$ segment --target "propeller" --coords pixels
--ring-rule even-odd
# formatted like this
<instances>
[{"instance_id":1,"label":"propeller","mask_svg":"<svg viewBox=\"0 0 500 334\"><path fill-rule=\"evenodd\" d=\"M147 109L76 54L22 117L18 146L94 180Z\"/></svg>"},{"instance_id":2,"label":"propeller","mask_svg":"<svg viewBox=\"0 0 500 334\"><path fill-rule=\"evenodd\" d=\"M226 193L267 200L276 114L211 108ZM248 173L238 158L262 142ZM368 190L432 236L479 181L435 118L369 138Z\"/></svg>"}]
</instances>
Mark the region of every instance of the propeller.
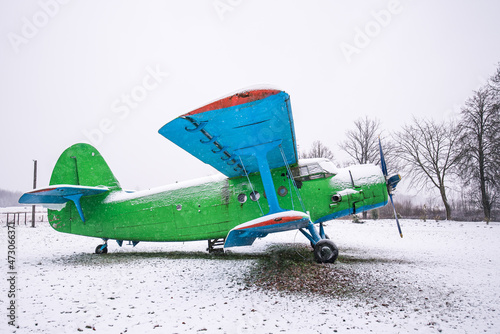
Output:
<instances>
[{"instance_id":1,"label":"propeller","mask_svg":"<svg viewBox=\"0 0 500 334\"><path fill-rule=\"evenodd\" d=\"M381 164L382 171L386 180L387 187L388 193L393 209L399 233L402 239L404 237L403 236L399 221L397 215L395 207L393 200L392 193L397 184L401 179L400 175L398 174L395 175L389 178L388 175L387 167L384 156L383 152L380 137L379 140L379 145Z\"/></svg>"}]
</instances>

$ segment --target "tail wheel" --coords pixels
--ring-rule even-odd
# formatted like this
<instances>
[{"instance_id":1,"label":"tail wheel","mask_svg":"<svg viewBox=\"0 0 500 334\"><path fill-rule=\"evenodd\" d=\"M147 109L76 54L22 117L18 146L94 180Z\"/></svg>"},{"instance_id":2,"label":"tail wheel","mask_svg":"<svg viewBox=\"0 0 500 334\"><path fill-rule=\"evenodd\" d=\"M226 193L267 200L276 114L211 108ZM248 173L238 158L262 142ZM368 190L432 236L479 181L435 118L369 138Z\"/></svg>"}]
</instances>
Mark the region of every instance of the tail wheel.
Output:
<instances>
[{"instance_id":1,"label":"tail wheel","mask_svg":"<svg viewBox=\"0 0 500 334\"><path fill-rule=\"evenodd\" d=\"M337 247L331 240L325 239L321 239L314 247L314 255L316 262L321 263L334 263L338 256L339 252Z\"/></svg>"},{"instance_id":2,"label":"tail wheel","mask_svg":"<svg viewBox=\"0 0 500 334\"><path fill-rule=\"evenodd\" d=\"M97 254L104 254L108 253L108 249L106 244L101 244L96 247L95 252Z\"/></svg>"}]
</instances>

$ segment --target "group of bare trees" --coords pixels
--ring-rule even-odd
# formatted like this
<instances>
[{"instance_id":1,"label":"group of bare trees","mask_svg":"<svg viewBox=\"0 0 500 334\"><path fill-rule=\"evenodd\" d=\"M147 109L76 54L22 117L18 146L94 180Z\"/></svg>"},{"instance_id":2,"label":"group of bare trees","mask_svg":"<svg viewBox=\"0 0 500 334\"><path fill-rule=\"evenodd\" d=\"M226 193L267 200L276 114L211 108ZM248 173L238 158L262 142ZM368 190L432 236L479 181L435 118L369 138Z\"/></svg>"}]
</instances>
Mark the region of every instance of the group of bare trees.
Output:
<instances>
[{"instance_id":1,"label":"group of bare trees","mask_svg":"<svg viewBox=\"0 0 500 334\"><path fill-rule=\"evenodd\" d=\"M0 189L0 207L7 207L19 205L18 201L19 197L23 194L21 192L5 190L4 189Z\"/></svg>"},{"instance_id":2,"label":"group of bare trees","mask_svg":"<svg viewBox=\"0 0 500 334\"><path fill-rule=\"evenodd\" d=\"M393 172L398 169L410 182L410 186L429 191L434 189L438 192L446 213L446 218L451 220L453 206L449 199L449 190L453 185L460 189L465 201L472 203L474 207L481 209L485 222L492 220L492 211L500 207L500 63L496 71L486 84L477 90L465 101L458 120L438 121L415 117L400 130L383 137L379 119L366 117L354 121L354 129L347 131L346 139L338 145L350 156L351 162L360 164L380 162L378 139L383 143L386 161ZM306 157L333 157L331 151L319 142L315 143ZM328 151L328 156L321 154Z\"/></svg>"},{"instance_id":3,"label":"group of bare trees","mask_svg":"<svg viewBox=\"0 0 500 334\"><path fill-rule=\"evenodd\" d=\"M500 191L500 72L500 65L496 72L490 79L487 84L476 91L466 102L461 112L462 116L461 128L461 143L464 148L463 163L463 170L465 174L464 185L470 189L472 200L480 205L484 213L485 219L489 221L493 207L498 203Z\"/></svg>"},{"instance_id":4,"label":"group of bare trees","mask_svg":"<svg viewBox=\"0 0 500 334\"><path fill-rule=\"evenodd\" d=\"M302 158L326 158L332 160L334 159L334 155L332 151L320 141L316 140L317 141L314 141L309 151L304 152L300 152L299 157Z\"/></svg>"},{"instance_id":5,"label":"group of bare trees","mask_svg":"<svg viewBox=\"0 0 500 334\"><path fill-rule=\"evenodd\" d=\"M398 144L396 147L396 154L403 164L403 168L407 176L411 179L410 185L419 187L428 190L434 188L438 191L446 212L446 218L451 220L451 206L447 194L448 180L453 179L459 172L457 167L463 155L464 148L457 144L460 140L460 130L456 123L449 121L439 122L423 119L414 118L411 124L404 125L402 130L395 133L394 138Z\"/></svg>"}]
</instances>

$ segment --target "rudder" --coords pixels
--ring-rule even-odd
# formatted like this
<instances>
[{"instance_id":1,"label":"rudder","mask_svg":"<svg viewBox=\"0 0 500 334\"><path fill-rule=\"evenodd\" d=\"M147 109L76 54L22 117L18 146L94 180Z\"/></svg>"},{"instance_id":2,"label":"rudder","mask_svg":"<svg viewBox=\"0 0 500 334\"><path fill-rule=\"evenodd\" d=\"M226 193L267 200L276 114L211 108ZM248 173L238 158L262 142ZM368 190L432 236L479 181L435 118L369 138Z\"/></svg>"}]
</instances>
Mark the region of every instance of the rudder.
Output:
<instances>
[{"instance_id":1,"label":"rudder","mask_svg":"<svg viewBox=\"0 0 500 334\"><path fill-rule=\"evenodd\" d=\"M71 185L78 185L94 187L103 186L108 187L110 191L118 190L122 188L113 174L104 159L96 148L91 145L83 143L79 143L73 145L65 150L60 156L53 170L50 181L50 185L66 184Z\"/></svg>"}]
</instances>

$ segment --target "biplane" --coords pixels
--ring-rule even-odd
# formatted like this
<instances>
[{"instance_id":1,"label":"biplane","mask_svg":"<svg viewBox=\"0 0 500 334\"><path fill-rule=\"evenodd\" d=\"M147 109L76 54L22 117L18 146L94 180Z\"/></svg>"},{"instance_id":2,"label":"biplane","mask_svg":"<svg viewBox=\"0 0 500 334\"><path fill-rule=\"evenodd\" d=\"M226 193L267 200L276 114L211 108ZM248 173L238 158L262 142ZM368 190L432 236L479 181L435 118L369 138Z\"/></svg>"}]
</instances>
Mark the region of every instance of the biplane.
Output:
<instances>
[{"instance_id":1,"label":"biplane","mask_svg":"<svg viewBox=\"0 0 500 334\"><path fill-rule=\"evenodd\" d=\"M208 240L209 251L219 251L232 247L252 245L257 238L262 238L271 233L293 230L298 230L310 241L316 261L322 263L333 263L338 257L338 247L325 235L324 222L337 218L385 206L400 179L400 175L388 176L380 140L381 168L374 165L357 165L338 169L328 158L299 159L289 95L284 91L273 89L252 89L238 92L180 116L163 126L159 133L203 162L214 167L221 174L143 191L127 191L123 189L96 148L88 144L81 143L71 146L62 153L54 167L48 187L27 192L18 201L25 204L41 204L47 207L50 225L58 232L101 238L103 242L94 249L97 254L107 253L109 240L116 240L119 246L128 241L135 245L142 241L166 242Z\"/></svg>"}]
</instances>

